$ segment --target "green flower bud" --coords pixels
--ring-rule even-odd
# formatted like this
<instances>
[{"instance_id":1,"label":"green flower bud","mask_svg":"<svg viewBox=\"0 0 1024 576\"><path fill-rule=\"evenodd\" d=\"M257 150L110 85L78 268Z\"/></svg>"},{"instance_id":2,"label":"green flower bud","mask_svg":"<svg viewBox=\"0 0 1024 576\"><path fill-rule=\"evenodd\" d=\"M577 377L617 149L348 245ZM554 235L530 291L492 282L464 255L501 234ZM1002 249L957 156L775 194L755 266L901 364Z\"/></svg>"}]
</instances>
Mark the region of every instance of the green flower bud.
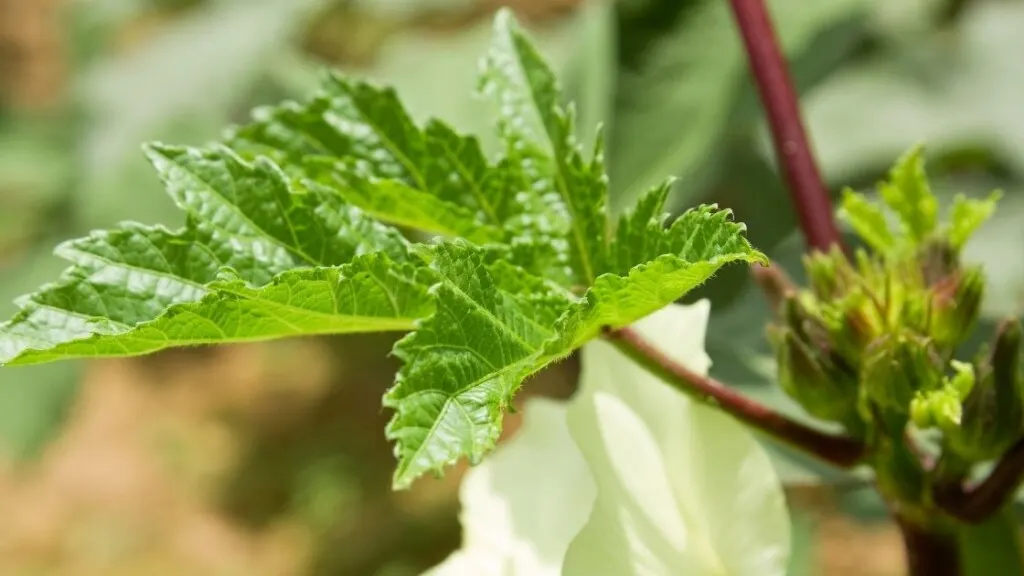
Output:
<instances>
[{"instance_id":1,"label":"green flower bud","mask_svg":"<svg viewBox=\"0 0 1024 576\"><path fill-rule=\"evenodd\" d=\"M933 240L921 248L918 258L921 271L925 284L930 286L955 273L959 268L959 254L947 240Z\"/></svg>"},{"instance_id":2,"label":"green flower bud","mask_svg":"<svg viewBox=\"0 0 1024 576\"><path fill-rule=\"evenodd\" d=\"M830 327L830 335L833 346L851 366L860 366L865 349L884 332L885 327L871 299L862 288L856 288L834 307L825 314L828 318L827 323Z\"/></svg>"},{"instance_id":3,"label":"green flower bud","mask_svg":"<svg viewBox=\"0 0 1024 576\"><path fill-rule=\"evenodd\" d=\"M937 389L942 381L942 360L930 341L907 331L894 335L884 335L871 344L867 349L862 370L862 386L866 398L879 407L885 416L895 415L900 419L909 418L912 403L920 391Z\"/></svg>"},{"instance_id":4,"label":"green flower bud","mask_svg":"<svg viewBox=\"0 0 1024 576\"><path fill-rule=\"evenodd\" d=\"M769 337L775 347L778 361L780 385L786 393L799 403L811 414L822 419L841 423L852 429L860 428L857 410L858 381L856 370L829 346L827 330L817 321L809 316L795 298L788 298L784 304L786 325L769 327Z\"/></svg>"},{"instance_id":5,"label":"green flower bud","mask_svg":"<svg viewBox=\"0 0 1024 576\"><path fill-rule=\"evenodd\" d=\"M948 276L934 284L930 289L931 298L930 335L941 345L951 349L962 343L970 332L978 318L985 285L984 276L979 268L971 268Z\"/></svg>"},{"instance_id":6,"label":"green flower bud","mask_svg":"<svg viewBox=\"0 0 1024 576\"><path fill-rule=\"evenodd\" d=\"M857 284L856 279L857 275L844 252L837 247L833 247L828 253L814 252L804 256L803 260L810 287L815 296L825 301L841 297Z\"/></svg>"},{"instance_id":7,"label":"green flower bud","mask_svg":"<svg viewBox=\"0 0 1024 576\"><path fill-rule=\"evenodd\" d=\"M1024 396L1021 392L1024 381L1021 374L1021 351L1022 332L1020 324L1014 321L1003 324L997 333L991 352L976 363L977 381L963 402L960 426L946 432L950 447L961 456L974 461L981 461L996 458L1024 434Z\"/></svg>"}]
</instances>

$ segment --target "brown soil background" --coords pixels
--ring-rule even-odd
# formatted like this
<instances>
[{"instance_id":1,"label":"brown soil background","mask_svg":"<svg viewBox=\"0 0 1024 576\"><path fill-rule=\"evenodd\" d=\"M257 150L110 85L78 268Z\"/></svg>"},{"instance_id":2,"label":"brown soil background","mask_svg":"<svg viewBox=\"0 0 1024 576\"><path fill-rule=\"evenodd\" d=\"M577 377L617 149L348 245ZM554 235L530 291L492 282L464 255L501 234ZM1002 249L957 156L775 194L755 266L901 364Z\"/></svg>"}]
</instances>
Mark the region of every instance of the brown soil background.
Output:
<instances>
[{"instance_id":1,"label":"brown soil background","mask_svg":"<svg viewBox=\"0 0 1024 576\"><path fill-rule=\"evenodd\" d=\"M424 479L408 492L391 493L388 480L394 461L382 431L388 415L380 407L380 396L395 366L376 360L385 357L389 341L345 338L174 352L137 360L97 362L88 368L86 381L63 434L48 447L38 462L26 468L6 467L0 478L0 573L13 575L112 576L201 574L253 576L411 574L440 560L458 544L456 487L463 467L450 471L443 480ZM896 531L888 526L861 524L840 514L828 490L801 488L789 492L794 511L811 516L816 525L815 573L844 576L901 574L902 552ZM344 489L340 494L304 507L294 488L297 474L338 457L358 465L337 476ZM538 376L523 393L566 397L577 368L568 361ZM509 416L505 433L514 432L521 414Z\"/></svg>"}]
</instances>

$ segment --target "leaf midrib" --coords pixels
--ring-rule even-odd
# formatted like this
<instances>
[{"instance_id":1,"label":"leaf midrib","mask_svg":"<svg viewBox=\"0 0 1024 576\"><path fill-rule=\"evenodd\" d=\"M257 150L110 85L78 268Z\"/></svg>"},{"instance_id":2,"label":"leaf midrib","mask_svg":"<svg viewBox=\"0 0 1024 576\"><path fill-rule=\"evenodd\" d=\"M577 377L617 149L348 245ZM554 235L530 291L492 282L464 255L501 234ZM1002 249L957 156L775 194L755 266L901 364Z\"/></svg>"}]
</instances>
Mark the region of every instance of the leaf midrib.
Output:
<instances>
[{"instance_id":1,"label":"leaf midrib","mask_svg":"<svg viewBox=\"0 0 1024 576\"><path fill-rule=\"evenodd\" d=\"M390 291L385 288L378 279L370 275L385 293L393 306L395 315L391 317L385 316L377 316L357 313L345 314L340 312L328 313L317 311L294 304L282 302L265 298L257 291L255 296L241 291L237 291L227 287L219 287L218 292L234 295L246 301L256 303L269 308L274 308L292 310L311 317L326 319L340 319L351 320L364 319L370 321L380 321L384 323L394 322L394 326L400 324L410 330L414 328L414 324L417 318L399 316L396 301ZM336 295L329 285L328 288L337 308ZM297 333L303 332L302 327L294 327Z\"/></svg>"},{"instance_id":2,"label":"leaf midrib","mask_svg":"<svg viewBox=\"0 0 1024 576\"><path fill-rule=\"evenodd\" d=\"M422 191L427 192L436 197L438 195L426 185L425 177L412 161L410 157L405 154L386 133L379 124L372 120L365 107L357 103L357 99L349 95L352 101L363 120L373 131L398 162L406 169L410 176L414 179L416 184ZM410 122L412 120L406 117ZM346 136L343 132L341 135Z\"/></svg>"},{"instance_id":3,"label":"leaf midrib","mask_svg":"<svg viewBox=\"0 0 1024 576\"><path fill-rule=\"evenodd\" d=\"M579 221L574 203L570 199L570 193L564 174L564 161L562 151L555 143L541 110L541 106L524 67L514 31L508 30L511 52L517 55L514 62L523 86L527 88L534 112L542 127L545 138L552 152L557 167L555 177L560 195L570 215L572 222L571 226L577 250L584 268L585 279L588 283L592 283L596 277L589 253L585 248L586 243L579 226Z\"/></svg>"},{"instance_id":4,"label":"leaf midrib","mask_svg":"<svg viewBox=\"0 0 1024 576\"><path fill-rule=\"evenodd\" d=\"M503 223L499 217L496 210L483 192L478 183L466 169L466 167L453 152L443 140L441 146L449 160L460 175L470 188L473 195L489 218L496 226L501 226Z\"/></svg>"},{"instance_id":5,"label":"leaf midrib","mask_svg":"<svg viewBox=\"0 0 1024 576\"><path fill-rule=\"evenodd\" d=\"M177 283L192 287L205 294L209 293L209 288L205 285L198 282L175 274L171 272L161 271L132 264L125 262L118 262L102 256L77 248L69 248L77 254L82 256L86 259L105 264L104 267L119 268L131 271L136 271L143 274L172 280ZM168 269L173 268L161 252L161 259L167 264ZM152 242L147 239L151 245L156 246ZM217 258L218 263L221 263L219 258ZM121 252L119 248L117 252Z\"/></svg>"},{"instance_id":6,"label":"leaf midrib","mask_svg":"<svg viewBox=\"0 0 1024 576\"><path fill-rule=\"evenodd\" d=\"M234 203L193 170L176 160L169 157L161 150L161 155L188 174L195 180L202 184L207 191L221 200L221 204L226 206L240 218L251 226L253 230L258 232L258 237L277 245L290 253L297 255L313 266L323 265L307 254L298 246L290 246L285 242L275 237L262 227L257 224ZM201 220L213 225L211 221L204 218L190 206L185 206L185 211L191 213ZM292 224L285 211L283 216L286 223L294 238L296 233ZM238 234L218 226L213 226L232 236L238 236ZM279 205L279 201L275 196L275 202ZM256 169L255 164L251 168Z\"/></svg>"}]
</instances>

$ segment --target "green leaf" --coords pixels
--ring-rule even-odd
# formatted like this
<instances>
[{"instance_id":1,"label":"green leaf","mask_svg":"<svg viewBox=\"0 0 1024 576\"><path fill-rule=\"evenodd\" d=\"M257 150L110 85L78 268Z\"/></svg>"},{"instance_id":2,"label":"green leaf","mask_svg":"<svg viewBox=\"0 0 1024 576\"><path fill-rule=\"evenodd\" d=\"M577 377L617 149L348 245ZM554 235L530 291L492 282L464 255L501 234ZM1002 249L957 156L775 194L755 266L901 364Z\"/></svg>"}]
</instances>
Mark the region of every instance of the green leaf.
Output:
<instances>
[{"instance_id":1,"label":"green leaf","mask_svg":"<svg viewBox=\"0 0 1024 576\"><path fill-rule=\"evenodd\" d=\"M418 325L417 330L396 344L394 354L404 362L393 388L385 395L384 404L397 410L386 431L389 439L397 441L396 452L399 462L394 481L396 487L404 487L426 471L437 471L465 455L475 464L493 447L501 430L502 414L522 380L545 363L539 357L546 341L552 338L555 322L568 303L568 297L543 289L542 282L523 273L496 273L483 265L481 250L461 242L438 246L431 266L441 280L431 290L437 300L436 313Z\"/></svg>"},{"instance_id":2,"label":"green leaf","mask_svg":"<svg viewBox=\"0 0 1024 576\"><path fill-rule=\"evenodd\" d=\"M413 122L393 90L329 74L319 92L305 104L289 102L279 106L258 109L251 124L232 130L228 136L234 148L250 155L262 153L277 159L296 173L332 187L348 201L383 221L455 237L462 236L481 242L501 240L501 227L523 210L515 200L510 170L499 170L488 161L475 137L461 135L440 121L432 120L422 129Z\"/></svg>"},{"instance_id":3,"label":"green leaf","mask_svg":"<svg viewBox=\"0 0 1024 576\"><path fill-rule=\"evenodd\" d=\"M1024 214L1024 195L1015 182L1001 179L985 179L981 181L957 181L944 183L951 193L965 192L970 197L982 199L994 189L1006 189L1007 193L999 203L999 207L988 221L974 233L963 249L964 264L980 266L985 270L986 279L985 292L982 302L982 314L984 318L1001 319L1020 315L1024 301L1024 258L1008 257L1007 246L1024 246L1024 227L1019 226Z\"/></svg>"},{"instance_id":4,"label":"green leaf","mask_svg":"<svg viewBox=\"0 0 1024 576\"><path fill-rule=\"evenodd\" d=\"M952 245L956 248L960 248L964 246L978 228L988 220L994 213L997 204L1002 197L1002 191L994 191L986 199L971 199L962 194L958 194L954 197L953 204L950 210L950 225L949 238Z\"/></svg>"},{"instance_id":5,"label":"green leaf","mask_svg":"<svg viewBox=\"0 0 1024 576\"><path fill-rule=\"evenodd\" d=\"M405 364L384 403L397 411L388 428L388 438L397 441L396 452L400 462L394 478L396 487L405 487L424 472L439 471L465 454L476 463L492 448L501 430L502 415L523 379L596 337L604 327L624 327L667 305L707 279L725 264L738 261L766 262L765 256L752 249L742 235L744 226L727 221L731 213L704 207L686 212L667 229L662 226L662 206L667 187L654 190L636 210L624 216L619 237L611 246L619 269L601 275L579 300L504 262L485 263L485 251L461 242L439 246L431 266L441 280L430 289L436 300L436 312L396 346L395 353Z\"/></svg>"},{"instance_id":6,"label":"green leaf","mask_svg":"<svg viewBox=\"0 0 1024 576\"><path fill-rule=\"evenodd\" d=\"M879 203L869 200L867 196L845 188L843 192L841 216L850 223L859 236L876 251L883 254L902 249L916 249L922 243L938 235L956 249L963 249L970 238L985 221L992 217L1002 193L998 191L991 193L985 198L969 198L963 194L953 196L947 222L939 223L938 217L939 195L933 192L925 172L923 147L915 146L901 156L890 171L888 179L878 184ZM894 214L900 223L896 234L889 226L886 208Z\"/></svg>"},{"instance_id":7,"label":"green leaf","mask_svg":"<svg viewBox=\"0 0 1024 576\"><path fill-rule=\"evenodd\" d=\"M611 271L624 274L637 262L659 250L657 244L662 241L665 230L664 224L669 215L665 210L665 203L673 181L671 179L648 191L624 216L620 217L614 236L614 249L609 260ZM655 242L654 246L649 244Z\"/></svg>"},{"instance_id":8,"label":"green leaf","mask_svg":"<svg viewBox=\"0 0 1024 576\"><path fill-rule=\"evenodd\" d=\"M922 146L915 146L901 156L890 171L888 180L877 185L882 202L899 218L901 235L894 234L888 223L885 207L848 188L843 191L841 216L850 223L859 236L877 252L885 253L908 246L914 248L927 239L937 234L947 240L954 249L963 250L979 227L995 214L997 205L1004 194L998 190L983 198L971 198L964 194L937 194L933 192L925 172ZM939 225L937 214L941 196L948 200L952 196L947 221ZM938 185L942 193L943 184L940 180Z\"/></svg>"},{"instance_id":9,"label":"green leaf","mask_svg":"<svg viewBox=\"0 0 1024 576\"><path fill-rule=\"evenodd\" d=\"M492 448L500 432L502 413L524 379L598 335L604 327L623 327L669 304L731 262L766 262L743 236L744 226L730 222L730 213L707 206L687 212L668 227L663 226L667 185L655 189L621 219L613 238L606 211L607 184L599 138L592 159L585 160L575 135L572 109L562 109L556 78L505 10L498 15L496 39L486 59L481 87L503 105L498 127L507 147L506 156L492 164L475 141L433 121L420 129L405 112L393 91L332 76L318 95L305 104L290 103L258 113L255 121L228 134L231 145L197 149L151 144L145 150L174 203L186 214L186 226L179 230L130 224L61 245L56 253L73 265L55 282L20 300L21 311L0 327L0 364L29 364L70 357L131 356L169 347L257 340L312 334L414 329L394 349L404 365L384 402L396 412L387 429L400 460L394 483L400 487L467 454L474 463ZM382 220L462 236L426 246L412 245Z\"/></svg>"},{"instance_id":10,"label":"green leaf","mask_svg":"<svg viewBox=\"0 0 1024 576\"><path fill-rule=\"evenodd\" d=\"M7 364L29 364L79 357L135 356L173 347L263 340L295 336L412 329L415 320L430 313L430 302L411 265L397 266L382 252L358 256L351 263L333 268L308 268L286 271L263 288L252 288L242 280L212 280L202 285L188 276L191 269L215 272L217 263L210 246L199 244L175 254L173 247L190 246L195 240L150 229L129 227L109 240L98 240L95 251L81 254L84 262L65 273L61 280L24 300L22 312L0 327L0 362ZM85 258L101 259L106 251L126 256L92 265ZM162 260L174 258L171 268L160 265ZM172 247L157 253L153 247Z\"/></svg>"},{"instance_id":11,"label":"green leaf","mask_svg":"<svg viewBox=\"0 0 1024 576\"><path fill-rule=\"evenodd\" d=\"M655 190L639 203L637 209L623 216L619 230L636 230L638 223L647 219L647 232L641 236L633 232L620 232L610 251L618 265L611 273L600 276L580 300L574 303L559 324L560 338L554 346L572 349L597 336L603 328L621 328L660 309L705 282L724 265L735 262L768 264L767 257L752 248L743 235L744 225L730 222L731 212L727 210L716 210L714 206L704 206L684 212L668 229L661 226L661 207L668 189L666 185Z\"/></svg>"},{"instance_id":12,"label":"green leaf","mask_svg":"<svg viewBox=\"0 0 1024 576\"><path fill-rule=\"evenodd\" d=\"M210 226L212 241L228 243L236 258L247 258L250 262L223 261L240 272L244 279L255 284L265 283L272 274L303 265L338 265L348 262L355 254L381 250L401 260L405 252L406 241L393 229L369 219L360 211L344 204L332 195L315 191L300 193L294 190L283 172L272 162L262 157L249 164L223 146L207 150L152 144L147 147L147 155L160 175L168 193L182 210Z\"/></svg>"},{"instance_id":13,"label":"green leaf","mask_svg":"<svg viewBox=\"0 0 1024 576\"><path fill-rule=\"evenodd\" d=\"M905 231L912 240L919 242L924 240L935 230L937 223L938 202L931 190L924 169L923 147L917 145L899 158L889 174L889 180L880 185L879 190L882 199L896 214L903 225Z\"/></svg>"},{"instance_id":14,"label":"green leaf","mask_svg":"<svg viewBox=\"0 0 1024 576\"><path fill-rule=\"evenodd\" d=\"M480 244L500 241L504 234L500 228L479 224L469 209L443 201L430 194L422 192L398 180L377 178L370 176L358 176L354 168L340 168L344 163L331 159L326 159L325 165L332 171L321 176L336 185L322 188L326 193L335 190L348 202L365 210L367 214L384 222L452 237L463 237Z\"/></svg>"},{"instance_id":15,"label":"green leaf","mask_svg":"<svg viewBox=\"0 0 1024 576\"><path fill-rule=\"evenodd\" d=\"M511 161L520 164L529 185L555 200L571 224L567 237L570 264L583 284L591 283L604 268L608 245L607 183L601 151L601 137L597 138L594 157L589 162L584 159L576 136L573 107L566 109L561 106L561 90L556 76L517 25L509 10L504 9L496 16L494 40L485 60L479 91L493 98L500 107L499 131L508 145L508 154Z\"/></svg>"},{"instance_id":16,"label":"green leaf","mask_svg":"<svg viewBox=\"0 0 1024 576\"><path fill-rule=\"evenodd\" d=\"M295 192L275 164L263 158L250 165L224 148L200 150L151 144L147 152L173 199L189 216L186 228L178 231L132 224L62 244L55 253L73 264L57 281L20 300L21 311L0 327L0 364L27 364L74 357L123 356L143 354L174 346L248 341L306 334L410 329L416 319L432 311L422 276L401 235L331 196L311 191Z\"/></svg>"},{"instance_id":17,"label":"green leaf","mask_svg":"<svg viewBox=\"0 0 1024 576\"><path fill-rule=\"evenodd\" d=\"M896 248L897 242L890 229L884 213L879 206L868 201L866 197L849 189L844 189L842 199L842 210L841 215L864 241L877 252L884 253Z\"/></svg>"},{"instance_id":18,"label":"green leaf","mask_svg":"<svg viewBox=\"0 0 1024 576\"><path fill-rule=\"evenodd\" d=\"M249 158L261 154L274 158L308 186L310 178L382 221L452 237L462 237L491 248L525 269L548 277L586 284L567 276L569 214L553 186L558 173L549 150L510 146L505 157L493 161L487 158L477 137L463 136L439 120L430 120L419 128L392 90L330 74L319 91L308 101L258 109L251 124L230 130L227 137L233 148ZM598 161L586 167L591 179L569 182L597 198L604 198L603 169ZM577 150L574 169L583 170L583 162Z\"/></svg>"}]
</instances>

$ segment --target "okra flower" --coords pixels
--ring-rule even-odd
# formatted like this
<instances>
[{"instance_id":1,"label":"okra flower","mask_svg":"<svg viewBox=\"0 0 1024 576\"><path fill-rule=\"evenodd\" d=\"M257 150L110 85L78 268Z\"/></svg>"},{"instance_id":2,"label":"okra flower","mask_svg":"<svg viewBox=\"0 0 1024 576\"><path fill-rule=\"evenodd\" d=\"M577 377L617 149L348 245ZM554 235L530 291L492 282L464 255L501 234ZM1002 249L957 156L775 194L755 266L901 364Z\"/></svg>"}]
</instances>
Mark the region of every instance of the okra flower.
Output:
<instances>
[{"instance_id":1,"label":"okra flower","mask_svg":"<svg viewBox=\"0 0 1024 576\"><path fill-rule=\"evenodd\" d=\"M598 340L583 347L580 389L569 403L536 398L528 402L520 433L466 475L461 492L464 547L428 574L435 576L469 575L500 576L701 575L771 576L785 574L789 551L790 527L781 485L766 454L749 431L726 415L694 402L639 367L607 343ZM703 347L710 303L703 301L690 306L672 305L636 323L635 328L675 360L702 374L711 366Z\"/></svg>"}]
</instances>

